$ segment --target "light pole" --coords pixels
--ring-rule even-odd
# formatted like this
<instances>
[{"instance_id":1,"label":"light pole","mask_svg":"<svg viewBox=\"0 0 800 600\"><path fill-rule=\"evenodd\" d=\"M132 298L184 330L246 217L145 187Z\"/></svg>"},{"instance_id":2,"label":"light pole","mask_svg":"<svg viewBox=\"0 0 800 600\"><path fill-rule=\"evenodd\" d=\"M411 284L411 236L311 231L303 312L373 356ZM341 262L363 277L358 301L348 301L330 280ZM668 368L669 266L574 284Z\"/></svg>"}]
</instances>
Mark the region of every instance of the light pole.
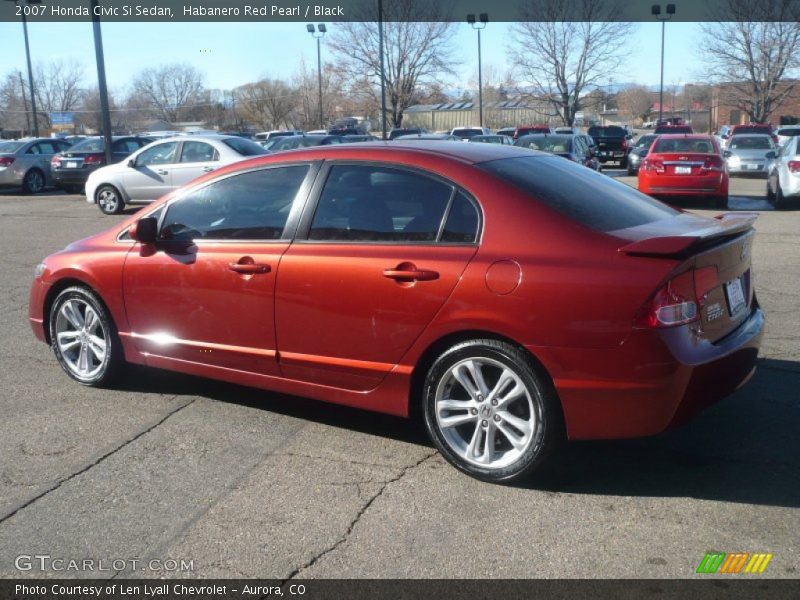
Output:
<instances>
[{"instance_id":1,"label":"light pole","mask_svg":"<svg viewBox=\"0 0 800 600\"><path fill-rule=\"evenodd\" d=\"M378 23L379 45L380 78L381 96L381 118L382 140L386 141L387 137L386 92L385 87L384 32L383 7L383 0L378 0Z\"/></svg>"},{"instance_id":2,"label":"light pole","mask_svg":"<svg viewBox=\"0 0 800 600\"><path fill-rule=\"evenodd\" d=\"M23 27L24 37L29 83L29 90L31 98L31 104L33 127L33 133L34 137L39 137L36 102L35 95L30 54L26 15L23 9L21 12ZM27 5L36 4L40 4L42 0L26 0ZM18 0L8 0L16 4Z\"/></svg>"},{"instance_id":3,"label":"light pole","mask_svg":"<svg viewBox=\"0 0 800 600\"><path fill-rule=\"evenodd\" d=\"M112 164L112 133L104 61L104 56L100 20L97 9L98 5L98 0L91 0L93 29L98 77L98 86L100 98L102 123L104 140L106 164Z\"/></svg>"},{"instance_id":4,"label":"light pole","mask_svg":"<svg viewBox=\"0 0 800 600\"><path fill-rule=\"evenodd\" d=\"M314 24L307 24L307 31L315 38L317 43L318 65L318 80L319 102L319 118L320 128L325 128L323 115L322 94L321 52L321 38L326 34L326 25L321 23L317 27L316 32Z\"/></svg>"},{"instance_id":5,"label":"light pole","mask_svg":"<svg viewBox=\"0 0 800 600\"><path fill-rule=\"evenodd\" d=\"M488 13L481 13L479 16L480 23L477 23L474 14L467 14L467 21L478 34L478 65L479 83L478 87L479 95L479 125L483 128L483 111L482 88L482 68L481 45L481 30L485 28L488 22Z\"/></svg>"},{"instance_id":6,"label":"light pole","mask_svg":"<svg viewBox=\"0 0 800 600\"><path fill-rule=\"evenodd\" d=\"M661 9L661 5L656 4L651 7L652 15L661 22L662 26L661 62L660 88L659 95L659 125L663 117L663 88L664 66L664 50L665 28L665 24L667 20L670 20L676 11L675 4L666 4L666 14L662 17Z\"/></svg>"}]
</instances>

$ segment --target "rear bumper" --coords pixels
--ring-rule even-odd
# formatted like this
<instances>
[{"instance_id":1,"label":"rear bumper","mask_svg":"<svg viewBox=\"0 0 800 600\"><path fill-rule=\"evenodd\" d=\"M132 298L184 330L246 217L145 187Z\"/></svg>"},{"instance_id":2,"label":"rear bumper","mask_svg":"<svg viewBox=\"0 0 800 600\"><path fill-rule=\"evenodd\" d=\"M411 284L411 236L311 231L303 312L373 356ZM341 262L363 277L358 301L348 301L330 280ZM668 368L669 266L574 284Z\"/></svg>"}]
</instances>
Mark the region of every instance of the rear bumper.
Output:
<instances>
[{"instance_id":1,"label":"rear bumper","mask_svg":"<svg viewBox=\"0 0 800 600\"><path fill-rule=\"evenodd\" d=\"M0 187L17 187L22 185L23 173L18 172L16 168L12 165L11 167L0 168Z\"/></svg>"},{"instance_id":2,"label":"rear bumper","mask_svg":"<svg viewBox=\"0 0 800 600\"><path fill-rule=\"evenodd\" d=\"M546 351L531 347L531 351L540 358L552 376L563 407L568 437L572 439L605 439L635 437L657 434L672 426L685 423L702 410L724 398L746 383L753 373L763 333L764 315L756 306L746 321L716 344L698 339L689 325L661 331L635 330L622 345L614 349L594 350L553 349Z\"/></svg>"},{"instance_id":3,"label":"rear bumper","mask_svg":"<svg viewBox=\"0 0 800 600\"><path fill-rule=\"evenodd\" d=\"M94 169L71 169L67 170L63 169L51 169L52 177L56 186L63 185L84 185L90 174Z\"/></svg>"},{"instance_id":4,"label":"rear bumper","mask_svg":"<svg viewBox=\"0 0 800 600\"><path fill-rule=\"evenodd\" d=\"M728 180L724 173L717 173L704 176L675 176L667 175L645 176L644 171L639 171L639 189L642 193L659 196L723 196L728 194Z\"/></svg>"}]
</instances>

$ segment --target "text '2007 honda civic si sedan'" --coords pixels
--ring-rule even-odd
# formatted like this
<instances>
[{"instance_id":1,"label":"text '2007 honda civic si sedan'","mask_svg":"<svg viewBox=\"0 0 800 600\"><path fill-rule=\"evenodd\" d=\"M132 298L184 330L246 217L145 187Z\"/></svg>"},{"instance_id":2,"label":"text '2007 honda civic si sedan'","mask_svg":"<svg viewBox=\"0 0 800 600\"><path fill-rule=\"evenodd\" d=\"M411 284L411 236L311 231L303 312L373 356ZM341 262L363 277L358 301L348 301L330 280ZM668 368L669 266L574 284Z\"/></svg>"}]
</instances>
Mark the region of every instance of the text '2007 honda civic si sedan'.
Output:
<instances>
[{"instance_id":1,"label":"text '2007 honda civic si sedan'","mask_svg":"<svg viewBox=\"0 0 800 600\"><path fill-rule=\"evenodd\" d=\"M501 145L397 142L307 149L248 160L204 176L103 233L75 243L44 260L37 269L30 297L30 322L38 338L49 343L66 374L86 385L106 385L127 361L403 416L420 413L435 446L456 468L487 481L512 481L534 472L563 439L616 438L654 434L682 421L741 386L753 372L764 323L751 282L752 215L738 214L709 219L677 211L622 184L559 157Z\"/></svg>"}]
</instances>

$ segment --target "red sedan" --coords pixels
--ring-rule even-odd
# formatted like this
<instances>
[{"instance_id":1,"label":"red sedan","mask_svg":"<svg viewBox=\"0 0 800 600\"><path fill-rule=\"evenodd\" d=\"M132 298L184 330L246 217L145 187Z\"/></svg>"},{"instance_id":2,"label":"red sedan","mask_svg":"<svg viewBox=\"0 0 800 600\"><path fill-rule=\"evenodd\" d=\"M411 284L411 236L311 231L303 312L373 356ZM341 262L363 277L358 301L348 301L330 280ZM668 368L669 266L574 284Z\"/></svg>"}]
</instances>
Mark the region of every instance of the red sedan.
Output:
<instances>
[{"instance_id":1,"label":"red sedan","mask_svg":"<svg viewBox=\"0 0 800 600\"><path fill-rule=\"evenodd\" d=\"M647 156L640 166L638 177L638 187L641 192L661 198L704 197L713 199L717 208L726 208L728 203L729 175L718 144L712 136L702 135L661 135L656 139Z\"/></svg>"},{"instance_id":2,"label":"red sedan","mask_svg":"<svg viewBox=\"0 0 800 600\"><path fill-rule=\"evenodd\" d=\"M307 149L261 157L223 168L182 188L105 232L80 241L45 259L38 267L30 296L30 322L37 337L49 344L65 372L82 385L106 386L126 363L146 365L403 416L421 414L435 446L456 468L487 481L511 481L535 471L562 439L615 438L653 434L682 421L741 386L752 374L764 324L750 276L754 215L739 214L710 219L679 212L612 179L555 156L502 145L396 142Z\"/></svg>"}]
</instances>

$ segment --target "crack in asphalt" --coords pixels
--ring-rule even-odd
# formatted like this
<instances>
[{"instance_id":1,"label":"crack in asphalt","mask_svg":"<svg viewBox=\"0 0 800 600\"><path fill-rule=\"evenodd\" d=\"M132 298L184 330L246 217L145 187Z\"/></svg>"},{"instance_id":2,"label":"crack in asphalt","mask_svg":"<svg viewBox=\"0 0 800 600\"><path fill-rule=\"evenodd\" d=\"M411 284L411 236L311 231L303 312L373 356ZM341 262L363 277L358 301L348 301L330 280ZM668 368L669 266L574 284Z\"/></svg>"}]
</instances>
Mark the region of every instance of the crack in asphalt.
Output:
<instances>
[{"instance_id":1,"label":"crack in asphalt","mask_svg":"<svg viewBox=\"0 0 800 600\"><path fill-rule=\"evenodd\" d=\"M153 430L162 424L168 419L193 403L197 400L193 399L185 403L168 413L156 423L141 431L134 436L98 458L79 470L67 476L60 479L52 486L28 500L9 513L0 518L0 526L18 513L59 488L64 484L77 477L103 462L108 458L127 446ZM176 394L172 399L177 398Z\"/></svg>"},{"instance_id":2,"label":"crack in asphalt","mask_svg":"<svg viewBox=\"0 0 800 600\"><path fill-rule=\"evenodd\" d=\"M374 502L383 494L390 485L405 477L408 473L436 455L437 451L432 451L419 460L412 464L404 467L397 476L384 481L380 489L367 500L355 516L342 537L338 539L335 543L314 556L303 565L298 567L291 572L288 577L282 580L278 586L282 588L287 583L298 575L303 571L311 567L324 557L335 550L349 539L355 527Z\"/></svg>"}]
</instances>

